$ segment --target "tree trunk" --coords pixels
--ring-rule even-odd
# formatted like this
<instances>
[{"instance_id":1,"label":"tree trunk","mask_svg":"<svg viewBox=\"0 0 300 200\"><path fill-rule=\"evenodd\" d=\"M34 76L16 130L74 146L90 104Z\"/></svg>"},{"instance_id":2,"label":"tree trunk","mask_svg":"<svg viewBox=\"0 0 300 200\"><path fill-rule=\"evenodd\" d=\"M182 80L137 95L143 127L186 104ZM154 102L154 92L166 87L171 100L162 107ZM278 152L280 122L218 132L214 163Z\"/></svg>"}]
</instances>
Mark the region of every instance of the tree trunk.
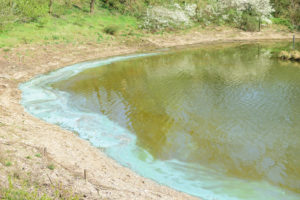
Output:
<instances>
[{"instance_id":1,"label":"tree trunk","mask_svg":"<svg viewBox=\"0 0 300 200\"><path fill-rule=\"evenodd\" d=\"M49 14L52 14L52 10L53 0L49 0Z\"/></svg>"},{"instance_id":2,"label":"tree trunk","mask_svg":"<svg viewBox=\"0 0 300 200\"><path fill-rule=\"evenodd\" d=\"M91 0L90 5L90 13L93 13L94 11L95 0Z\"/></svg>"}]
</instances>

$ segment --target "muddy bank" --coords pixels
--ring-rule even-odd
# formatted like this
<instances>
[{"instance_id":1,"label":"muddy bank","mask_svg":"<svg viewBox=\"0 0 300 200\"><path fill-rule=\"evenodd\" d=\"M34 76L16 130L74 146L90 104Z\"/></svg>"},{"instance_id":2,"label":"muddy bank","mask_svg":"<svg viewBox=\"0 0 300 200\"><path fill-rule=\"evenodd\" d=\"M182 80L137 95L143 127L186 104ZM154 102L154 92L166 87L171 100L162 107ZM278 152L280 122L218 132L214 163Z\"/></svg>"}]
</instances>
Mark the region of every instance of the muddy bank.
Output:
<instances>
[{"instance_id":1,"label":"muddy bank","mask_svg":"<svg viewBox=\"0 0 300 200\"><path fill-rule=\"evenodd\" d=\"M143 39L136 43L116 41L104 44L86 44L73 46L69 44L41 45L24 45L5 51L0 51L0 170L0 183L2 187L8 184L8 176L14 176L18 179L28 179L28 181L39 185L41 190L51 195L59 187L67 193L76 193L86 199L192 199L195 198L160 185L152 181L139 176L130 170L121 166L104 154L101 150L91 146L88 142L81 139L74 133L63 130L57 126L48 124L26 113L20 103L21 93L18 88L19 84L36 76L65 66L83 61L133 53L181 45L189 45L201 43L263 40L274 39L287 39L292 38L293 33L279 32L268 30L258 33L248 33L235 30L212 30L208 31L194 31L190 33L166 34L162 36L151 36ZM87 169L87 182L83 177L83 170ZM49 165L55 165L54 169L49 169ZM6 166L7 161L11 162L11 166ZM298 33L295 38L300 38ZM45 147L48 150L44 153Z\"/></svg>"}]
</instances>

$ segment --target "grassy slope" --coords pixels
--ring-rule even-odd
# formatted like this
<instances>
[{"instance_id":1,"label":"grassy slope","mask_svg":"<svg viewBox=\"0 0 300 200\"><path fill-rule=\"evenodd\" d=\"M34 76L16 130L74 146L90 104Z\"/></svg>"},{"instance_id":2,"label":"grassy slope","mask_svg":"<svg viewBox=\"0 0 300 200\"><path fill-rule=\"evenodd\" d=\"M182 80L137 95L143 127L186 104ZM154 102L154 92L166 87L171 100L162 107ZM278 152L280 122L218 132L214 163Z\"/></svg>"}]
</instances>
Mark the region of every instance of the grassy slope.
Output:
<instances>
[{"instance_id":1,"label":"grassy slope","mask_svg":"<svg viewBox=\"0 0 300 200\"><path fill-rule=\"evenodd\" d=\"M104 9L98 10L92 15L78 8L70 8L64 12L64 14L59 17L47 16L41 18L37 21L23 24L16 23L9 27L7 30L0 33L0 48L11 47L21 44L36 43L40 44L63 43L88 43L86 42L98 43L111 40L112 36L104 32L105 27L114 26L118 27L118 36L122 37L126 37L129 35L133 35L138 36L138 22L136 18L128 16L124 16L115 14L115 15Z\"/></svg>"}]
</instances>

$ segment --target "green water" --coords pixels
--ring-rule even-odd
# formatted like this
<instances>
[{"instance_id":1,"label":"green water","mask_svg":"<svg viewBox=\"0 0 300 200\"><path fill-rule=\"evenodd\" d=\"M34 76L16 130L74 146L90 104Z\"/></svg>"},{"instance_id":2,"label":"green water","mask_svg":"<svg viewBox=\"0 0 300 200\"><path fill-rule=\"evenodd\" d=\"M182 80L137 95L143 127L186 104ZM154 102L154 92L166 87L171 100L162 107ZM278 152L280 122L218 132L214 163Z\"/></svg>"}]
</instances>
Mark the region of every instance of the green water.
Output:
<instances>
[{"instance_id":1,"label":"green water","mask_svg":"<svg viewBox=\"0 0 300 200\"><path fill-rule=\"evenodd\" d=\"M271 52L288 46L284 44L249 44L245 45L223 45L207 46L171 52L143 58L138 58L114 63L98 68L88 69L66 80L57 82L51 85L57 90L67 92L70 96L69 106L85 112L102 114L136 136L136 145L150 154L154 159L163 163L172 160L185 164L172 172L176 178L176 173L184 173L185 181L181 178L175 188L187 192L184 185L186 181L193 183L196 190L202 188L202 184L196 185L204 177L195 172L194 168L184 168L184 166L200 166L213 171L212 174L219 174L217 179L211 182L218 182L218 179L242 180L244 185L248 182L269 185L280 190L280 196L273 194L267 199L287 199L292 196L295 200L300 197L300 64L280 61L271 57ZM225 186L215 184L216 186L204 186L206 190L210 190L225 196L240 199L257 199L265 194L270 195L266 189L262 189L261 194L256 197L252 189L239 191L239 184L232 185L234 192L230 192L230 184ZM146 176L159 181L159 176L152 177L146 173L140 172ZM136 158L142 162L147 158L141 156ZM201 192L193 194L201 197Z\"/></svg>"}]
</instances>

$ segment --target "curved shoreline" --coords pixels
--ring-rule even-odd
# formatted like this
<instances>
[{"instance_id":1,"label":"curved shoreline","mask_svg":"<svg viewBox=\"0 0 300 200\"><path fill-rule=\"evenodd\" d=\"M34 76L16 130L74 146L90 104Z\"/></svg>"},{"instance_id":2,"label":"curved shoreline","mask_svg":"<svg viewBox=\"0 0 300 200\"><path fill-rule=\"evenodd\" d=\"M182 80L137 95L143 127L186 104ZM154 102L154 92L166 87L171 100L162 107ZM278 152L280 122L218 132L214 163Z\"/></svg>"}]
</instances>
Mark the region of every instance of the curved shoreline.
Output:
<instances>
[{"instance_id":1,"label":"curved shoreline","mask_svg":"<svg viewBox=\"0 0 300 200\"><path fill-rule=\"evenodd\" d=\"M87 199L97 199L101 198L120 199L192 199L196 198L160 185L151 180L141 177L130 170L120 165L84 140L79 138L73 133L63 130L57 126L49 124L34 117L25 112L23 107L19 104L21 95L17 85L36 76L71 64L94 59L134 53L145 50L143 46L126 46L119 44L113 44L118 47L102 45L82 45L78 47L71 47L67 45L41 46L30 45L16 48L12 52L0 53L0 66L2 70L0 74L0 123L0 148L1 152L11 151L6 155L14 158L13 162L17 169L31 174L30 178L44 186L46 191L53 184L61 182L64 187L69 188L76 193L85 195ZM192 33L179 36L169 35L160 38L156 36L148 38L145 44L152 43L146 50L158 49L172 47L183 48L179 45L195 45L209 43L240 41L245 41L243 42L280 39L290 39L293 33L275 33L271 37L268 31L259 36L242 32L237 37L230 37L233 32L220 36L212 37L212 34L205 33ZM47 148L47 154L39 159L25 160L26 155L38 152L43 153L43 148ZM0 179L2 183L7 184L7 177L10 169L0 170ZM54 163L56 167L53 171L47 169L48 163ZM87 169L87 183L83 178L83 169ZM20 51L23 57L19 56ZM26 56L27 52L31 56ZM300 36L298 32L297 39Z\"/></svg>"}]
</instances>

